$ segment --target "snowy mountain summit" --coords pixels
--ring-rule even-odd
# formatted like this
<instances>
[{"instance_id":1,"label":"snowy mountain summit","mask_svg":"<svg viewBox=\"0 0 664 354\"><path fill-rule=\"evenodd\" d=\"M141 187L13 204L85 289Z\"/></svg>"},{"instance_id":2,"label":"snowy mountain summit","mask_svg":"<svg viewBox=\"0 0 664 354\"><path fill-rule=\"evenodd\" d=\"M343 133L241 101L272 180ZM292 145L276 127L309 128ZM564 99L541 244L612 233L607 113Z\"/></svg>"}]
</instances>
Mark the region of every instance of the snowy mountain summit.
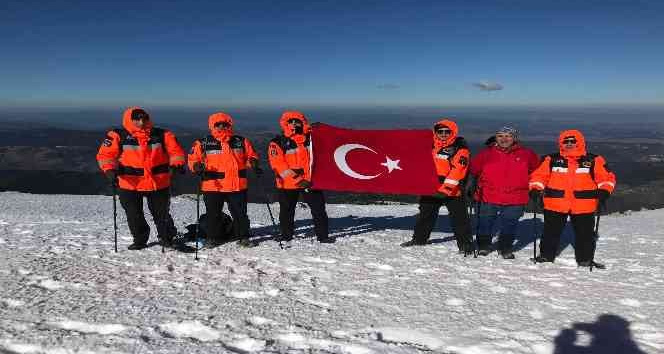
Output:
<instances>
[{"instance_id":1,"label":"snowy mountain summit","mask_svg":"<svg viewBox=\"0 0 664 354\"><path fill-rule=\"evenodd\" d=\"M249 214L258 247L242 249L233 243L201 251L197 262L192 254L168 249L163 253L158 245L139 251L126 250L131 241L122 210L118 209L119 253L113 253L112 197L104 196L36 195L0 192L0 353L367 353L624 353L664 353L664 209L602 216L596 260L605 263L608 269L591 271L576 266L569 229L563 237L561 254L554 264L532 264L534 229L541 233L542 222L525 214L520 223L514 260L504 260L493 251L487 258L458 255L446 215L442 214L429 245L403 249L398 245L411 237L417 205L328 205L331 235L338 237L335 244L314 243L309 211L298 207L296 221L298 234L291 248L283 250L271 238L276 235L265 204L249 204ZM175 197L170 208L179 231L195 221L196 203L189 198ZM156 241L154 225L150 241Z\"/></svg>"}]
</instances>

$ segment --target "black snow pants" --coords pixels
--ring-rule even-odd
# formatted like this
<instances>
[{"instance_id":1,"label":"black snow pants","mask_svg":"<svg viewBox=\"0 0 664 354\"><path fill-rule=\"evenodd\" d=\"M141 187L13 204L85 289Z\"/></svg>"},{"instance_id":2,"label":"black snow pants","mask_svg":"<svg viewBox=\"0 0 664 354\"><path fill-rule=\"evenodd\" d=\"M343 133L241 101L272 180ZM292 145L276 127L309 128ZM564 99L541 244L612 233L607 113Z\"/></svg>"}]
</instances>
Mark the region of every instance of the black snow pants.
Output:
<instances>
[{"instance_id":1,"label":"black snow pants","mask_svg":"<svg viewBox=\"0 0 664 354\"><path fill-rule=\"evenodd\" d=\"M419 244L423 244L427 242L436 223L441 206L445 205L448 210L452 229L456 239L460 250L467 246L469 250L472 245L464 245L464 240L472 240L471 227L466 205L461 197L457 197L439 198L431 196L421 196L419 200L419 213L417 217L413 236L413 240Z\"/></svg>"},{"instance_id":2,"label":"black snow pants","mask_svg":"<svg viewBox=\"0 0 664 354\"><path fill-rule=\"evenodd\" d=\"M170 241L178 233L169 210L170 206L170 192L168 188L153 191L136 191L119 189L119 197L121 205L126 213L128 226L136 244L145 244L149 241L150 229L145 217L143 209L143 197L147 198L148 208L151 214L157 229L158 237L161 240Z\"/></svg>"},{"instance_id":3,"label":"black snow pants","mask_svg":"<svg viewBox=\"0 0 664 354\"><path fill-rule=\"evenodd\" d=\"M328 239L328 216L325 207L325 200L323 192L319 190L311 190L307 191L300 189L289 190L287 189L279 189L279 202L280 208L279 217L281 234L280 238L286 240L291 239L294 234L294 221L296 205L300 194L302 194L304 202L309 206L313 220L314 226L314 231L318 240Z\"/></svg>"},{"instance_id":4,"label":"black snow pants","mask_svg":"<svg viewBox=\"0 0 664 354\"><path fill-rule=\"evenodd\" d=\"M569 214L575 235L575 256L577 263L591 260L594 244L594 225L595 219L594 214L590 213L573 215L574 214L561 213L544 209L544 227L540 250L541 255L553 261L557 255L560 241L560 237L565 226Z\"/></svg>"},{"instance_id":5,"label":"black snow pants","mask_svg":"<svg viewBox=\"0 0 664 354\"><path fill-rule=\"evenodd\" d=\"M207 216L208 236L214 242L222 242L227 241L232 236L236 238L248 238L250 235L250 224L247 213L247 190L236 192L205 192L203 193ZM229 235L225 235L223 231L223 219L222 215L223 211L224 203L227 203L233 222L233 235Z\"/></svg>"}]
</instances>

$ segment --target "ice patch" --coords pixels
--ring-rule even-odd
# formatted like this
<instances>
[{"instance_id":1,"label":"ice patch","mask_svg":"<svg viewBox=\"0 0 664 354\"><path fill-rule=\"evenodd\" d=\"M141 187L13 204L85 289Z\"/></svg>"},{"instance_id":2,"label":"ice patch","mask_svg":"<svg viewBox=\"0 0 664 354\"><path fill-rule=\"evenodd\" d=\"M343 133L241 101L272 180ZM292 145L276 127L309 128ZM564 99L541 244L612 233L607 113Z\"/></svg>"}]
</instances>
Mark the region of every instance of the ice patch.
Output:
<instances>
[{"instance_id":1,"label":"ice patch","mask_svg":"<svg viewBox=\"0 0 664 354\"><path fill-rule=\"evenodd\" d=\"M461 306L465 304L465 301L461 299L455 298L450 298L452 299L447 299L445 302L446 305L453 306Z\"/></svg>"},{"instance_id":2,"label":"ice patch","mask_svg":"<svg viewBox=\"0 0 664 354\"><path fill-rule=\"evenodd\" d=\"M250 338L245 338L239 340L233 341L226 345L230 349L235 351L244 352L256 352L264 349L266 345L266 340L261 340Z\"/></svg>"},{"instance_id":3,"label":"ice patch","mask_svg":"<svg viewBox=\"0 0 664 354\"><path fill-rule=\"evenodd\" d=\"M255 326L272 325L277 324L277 322L273 320L265 318L258 316L253 316L247 320L249 323Z\"/></svg>"},{"instance_id":4,"label":"ice patch","mask_svg":"<svg viewBox=\"0 0 664 354\"><path fill-rule=\"evenodd\" d=\"M65 283L49 279L45 280L44 280L37 284L37 286L48 290L56 290L61 289L65 287Z\"/></svg>"},{"instance_id":5,"label":"ice patch","mask_svg":"<svg viewBox=\"0 0 664 354\"><path fill-rule=\"evenodd\" d=\"M10 307L19 307L25 305L25 302L20 300L16 300L8 298L3 298L5 299L0 299L0 302L4 304L5 306Z\"/></svg>"},{"instance_id":6,"label":"ice patch","mask_svg":"<svg viewBox=\"0 0 664 354\"><path fill-rule=\"evenodd\" d=\"M263 292L267 295L273 297L277 296L279 294L280 290L275 288L269 288L271 289L267 289Z\"/></svg>"},{"instance_id":7,"label":"ice patch","mask_svg":"<svg viewBox=\"0 0 664 354\"><path fill-rule=\"evenodd\" d=\"M552 287L558 287L558 288L566 286L564 284L557 282L549 282L548 285Z\"/></svg>"},{"instance_id":8,"label":"ice patch","mask_svg":"<svg viewBox=\"0 0 664 354\"><path fill-rule=\"evenodd\" d=\"M619 302L620 304L631 307L639 307L641 306L641 302L640 301L635 299L631 299L627 298L628 299L621 299Z\"/></svg>"},{"instance_id":9,"label":"ice patch","mask_svg":"<svg viewBox=\"0 0 664 354\"><path fill-rule=\"evenodd\" d=\"M354 290L342 290L344 291L339 291L337 294L341 296L350 297L358 297L362 295L362 293L358 291Z\"/></svg>"},{"instance_id":10,"label":"ice patch","mask_svg":"<svg viewBox=\"0 0 664 354\"><path fill-rule=\"evenodd\" d=\"M503 294L508 292L508 289L502 286L493 286L495 287L491 287L490 290L496 293L501 293Z\"/></svg>"},{"instance_id":11,"label":"ice patch","mask_svg":"<svg viewBox=\"0 0 664 354\"><path fill-rule=\"evenodd\" d=\"M220 333L216 330L210 327L204 325L198 321L184 321L182 322L174 322L160 325L159 328L168 335L175 338L183 338L183 337L196 339L204 342L218 340L220 337Z\"/></svg>"},{"instance_id":12,"label":"ice patch","mask_svg":"<svg viewBox=\"0 0 664 354\"><path fill-rule=\"evenodd\" d=\"M226 293L226 296L229 297L241 299L248 299L259 298L260 296L259 294L253 291L232 291Z\"/></svg>"},{"instance_id":13,"label":"ice patch","mask_svg":"<svg viewBox=\"0 0 664 354\"><path fill-rule=\"evenodd\" d=\"M0 238L0 244L4 244L7 242L2 238Z\"/></svg>"},{"instance_id":14,"label":"ice patch","mask_svg":"<svg viewBox=\"0 0 664 354\"><path fill-rule=\"evenodd\" d=\"M128 328L124 326L119 324L96 324L74 321L64 320L66 321L54 322L49 323L51 326L63 329L68 330L84 333L96 333L104 335L113 334L121 332Z\"/></svg>"},{"instance_id":15,"label":"ice patch","mask_svg":"<svg viewBox=\"0 0 664 354\"><path fill-rule=\"evenodd\" d=\"M337 260L331 259L324 259L317 257L303 257L303 261L311 263L316 263L333 264L337 263Z\"/></svg>"},{"instance_id":16,"label":"ice patch","mask_svg":"<svg viewBox=\"0 0 664 354\"><path fill-rule=\"evenodd\" d=\"M395 269L391 266L386 264L372 263L366 263L365 266L369 268L378 269L380 270L391 271Z\"/></svg>"},{"instance_id":17,"label":"ice patch","mask_svg":"<svg viewBox=\"0 0 664 354\"><path fill-rule=\"evenodd\" d=\"M538 292L529 290L525 290L520 292L520 294L521 294L528 297L537 297L542 296L542 294Z\"/></svg>"},{"instance_id":18,"label":"ice patch","mask_svg":"<svg viewBox=\"0 0 664 354\"><path fill-rule=\"evenodd\" d=\"M539 320L544 318L544 314L541 311L537 310L532 310L534 311L530 311L529 313L532 318L537 319Z\"/></svg>"}]
</instances>

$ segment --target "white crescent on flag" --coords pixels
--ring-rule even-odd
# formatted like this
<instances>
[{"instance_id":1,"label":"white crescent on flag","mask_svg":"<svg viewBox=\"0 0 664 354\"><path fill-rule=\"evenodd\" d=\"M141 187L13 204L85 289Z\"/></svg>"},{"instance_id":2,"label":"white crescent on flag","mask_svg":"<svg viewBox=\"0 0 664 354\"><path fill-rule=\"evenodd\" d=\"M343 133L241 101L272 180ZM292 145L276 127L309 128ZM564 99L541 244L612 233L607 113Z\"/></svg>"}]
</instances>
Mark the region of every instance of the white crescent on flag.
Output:
<instances>
[{"instance_id":1,"label":"white crescent on flag","mask_svg":"<svg viewBox=\"0 0 664 354\"><path fill-rule=\"evenodd\" d=\"M334 160L338 168L345 174L350 177L363 180L373 179L381 175L382 173L377 174L372 176L365 175L358 173L350 168L346 160L346 155L351 151L356 149L360 149L370 151L377 155L375 151L368 147L360 144L344 144L335 149L334 154Z\"/></svg>"}]
</instances>

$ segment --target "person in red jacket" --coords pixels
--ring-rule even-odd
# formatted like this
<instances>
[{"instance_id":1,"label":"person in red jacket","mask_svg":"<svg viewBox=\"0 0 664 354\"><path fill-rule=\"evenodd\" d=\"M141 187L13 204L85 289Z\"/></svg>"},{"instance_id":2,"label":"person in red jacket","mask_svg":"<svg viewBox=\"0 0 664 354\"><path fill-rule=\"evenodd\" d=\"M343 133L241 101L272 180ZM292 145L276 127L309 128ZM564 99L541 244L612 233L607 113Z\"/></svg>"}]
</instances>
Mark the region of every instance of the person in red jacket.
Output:
<instances>
[{"instance_id":1,"label":"person in red jacket","mask_svg":"<svg viewBox=\"0 0 664 354\"><path fill-rule=\"evenodd\" d=\"M258 156L249 140L233 133L234 122L231 116L221 111L208 116L208 125L211 134L195 142L188 157L189 168L192 172L201 176L201 190L203 194L207 215L209 246L217 245L223 242L222 217L224 202L228 203L230 213L233 219L234 233L235 238L239 238L238 244L245 247L253 246L249 239L250 235L250 225L247 213L248 168L252 168L257 175L263 174L258 164Z\"/></svg>"},{"instance_id":2,"label":"person in red jacket","mask_svg":"<svg viewBox=\"0 0 664 354\"><path fill-rule=\"evenodd\" d=\"M331 243L336 242L334 238L329 237L328 224L328 217L326 211L323 191L310 189L311 185L311 171L310 167L311 161L310 148L311 140L309 123L303 113L296 111L285 111L280 118L280 125L283 133L271 140L268 146L268 159L271 167L275 174L275 180L279 195L280 210L279 215L281 235L275 239L281 241L291 241L294 234L294 222L295 210L299 196L302 195L304 202L309 205L314 223L314 231L320 243Z\"/></svg>"},{"instance_id":3,"label":"person in red jacket","mask_svg":"<svg viewBox=\"0 0 664 354\"><path fill-rule=\"evenodd\" d=\"M123 129L115 129L108 131L96 157L100 167L111 183L119 187L119 198L122 206L126 213L128 225L134 240L128 249L135 250L146 248L150 230L143 213L143 197L147 198L148 207L152 215L162 245L171 247L173 238L177 232L169 210L170 204L170 190L171 176L174 172L183 173L185 160L183 151L172 132L154 126L147 112L139 107L130 107L123 112Z\"/></svg>"},{"instance_id":4,"label":"person in red jacket","mask_svg":"<svg viewBox=\"0 0 664 354\"><path fill-rule=\"evenodd\" d=\"M577 130L565 130L559 134L559 152L546 156L538 168L531 174L529 186L531 199L538 199L543 196L544 212L544 229L540 246L540 255L534 259L538 262L553 262L558 252L560 236L569 216L575 233L575 258L578 266L592 267L595 247L595 234L594 230L595 214L600 206L604 206L615 187L617 177L609 170L604 157L587 152L584 136Z\"/></svg>"},{"instance_id":5,"label":"person in red jacket","mask_svg":"<svg viewBox=\"0 0 664 354\"><path fill-rule=\"evenodd\" d=\"M458 136L458 128L455 122L448 119L442 119L433 126L433 143L432 156L434 160L440 184L438 191L434 196L420 196L419 201L419 211L412 239L401 244L402 247L407 247L426 244L435 225L441 205L445 205L449 212L452 228L460 251L467 255L473 251L473 246L468 213L463 199L461 186L466 177L470 154L464 139Z\"/></svg>"},{"instance_id":6,"label":"person in red jacket","mask_svg":"<svg viewBox=\"0 0 664 354\"><path fill-rule=\"evenodd\" d=\"M539 157L530 149L522 146L518 139L518 130L510 126L505 126L496 131L494 143L490 144L471 160L470 169L469 186L476 185L477 187L469 197L477 201L477 211L479 218L479 224L477 238L479 255L485 256L490 253L490 248L495 221L500 217L499 250L504 259L514 259L512 247L519 218L523 215L525 207L529 200L528 191L529 174L539 166Z\"/></svg>"}]
</instances>

